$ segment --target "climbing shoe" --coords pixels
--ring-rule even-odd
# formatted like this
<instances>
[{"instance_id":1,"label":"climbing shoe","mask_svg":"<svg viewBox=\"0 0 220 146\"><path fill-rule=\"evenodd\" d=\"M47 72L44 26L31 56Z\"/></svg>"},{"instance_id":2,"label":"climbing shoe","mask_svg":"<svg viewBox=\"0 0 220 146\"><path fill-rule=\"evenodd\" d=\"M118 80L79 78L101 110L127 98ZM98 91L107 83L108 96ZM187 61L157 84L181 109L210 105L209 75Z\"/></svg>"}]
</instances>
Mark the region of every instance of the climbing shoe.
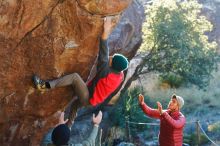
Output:
<instances>
[{"instance_id":1,"label":"climbing shoe","mask_svg":"<svg viewBox=\"0 0 220 146\"><path fill-rule=\"evenodd\" d=\"M36 88L41 91L46 91L47 90L46 83L46 82L42 80L36 75L33 76L33 81Z\"/></svg>"}]
</instances>

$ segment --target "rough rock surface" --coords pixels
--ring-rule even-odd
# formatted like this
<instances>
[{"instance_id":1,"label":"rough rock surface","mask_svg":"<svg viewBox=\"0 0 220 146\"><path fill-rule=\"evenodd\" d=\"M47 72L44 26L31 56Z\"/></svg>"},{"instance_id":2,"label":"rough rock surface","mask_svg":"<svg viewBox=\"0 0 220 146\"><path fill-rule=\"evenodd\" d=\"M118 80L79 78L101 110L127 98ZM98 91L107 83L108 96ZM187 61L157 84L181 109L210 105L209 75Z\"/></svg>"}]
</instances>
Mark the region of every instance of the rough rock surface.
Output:
<instances>
[{"instance_id":1,"label":"rough rock surface","mask_svg":"<svg viewBox=\"0 0 220 146\"><path fill-rule=\"evenodd\" d=\"M129 6L132 0L114 0L110 1L106 0L101 1L89 0L46 0L42 1L18 0L1 0L0 3L0 90L0 145L38 145L43 134L50 127L56 123L56 111L63 110L71 99L73 94L70 87L61 88L48 91L43 93L36 90L33 87L31 78L34 73L38 74L44 79L52 79L73 72L77 72L86 80L93 65L98 51L98 38L102 30L103 22L101 17L120 13ZM133 52L125 54L131 56Z\"/></svg>"}]
</instances>

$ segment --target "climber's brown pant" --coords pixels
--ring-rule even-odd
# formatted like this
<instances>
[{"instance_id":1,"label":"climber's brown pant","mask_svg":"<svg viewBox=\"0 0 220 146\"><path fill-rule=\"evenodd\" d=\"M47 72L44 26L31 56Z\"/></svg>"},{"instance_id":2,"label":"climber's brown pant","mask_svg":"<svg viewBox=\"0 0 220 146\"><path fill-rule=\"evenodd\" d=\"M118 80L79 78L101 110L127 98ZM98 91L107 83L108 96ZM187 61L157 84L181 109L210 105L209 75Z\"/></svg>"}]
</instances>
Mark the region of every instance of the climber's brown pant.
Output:
<instances>
[{"instance_id":1,"label":"climber's brown pant","mask_svg":"<svg viewBox=\"0 0 220 146\"><path fill-rule=\"evenodd\" d=\"M82 79L77 73L71 73L73 74L66 75L60 78L50 81L49 82L51 88L61 87L65 86L72 85L74 92L78 97L80 101L84 106L89 105L89 92L85 82Z\"/></svg>"}]
</instances>

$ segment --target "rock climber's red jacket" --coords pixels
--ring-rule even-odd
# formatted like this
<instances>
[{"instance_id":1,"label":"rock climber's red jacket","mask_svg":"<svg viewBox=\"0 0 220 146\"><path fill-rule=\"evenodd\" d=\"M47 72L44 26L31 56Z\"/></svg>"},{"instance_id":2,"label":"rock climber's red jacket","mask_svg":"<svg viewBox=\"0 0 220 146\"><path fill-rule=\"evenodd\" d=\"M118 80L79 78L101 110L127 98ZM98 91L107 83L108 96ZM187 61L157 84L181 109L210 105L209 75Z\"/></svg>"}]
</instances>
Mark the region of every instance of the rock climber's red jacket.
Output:
<instances>
[{"instance_id":1,"label":"rock climber's red jacket","mask_svg":"<svg viewBox=\"0 0 220 146\"><path fill-rule=\"evenodd\" d=\"M109 49L107 45L107 41L105 40L100 39L99 53L97 67L97 72L95 77L89 82L88 82L87 86L89 90L90 99L89 101L92 106L95 106L103 102L108 98L110 98L115 95L114 91L119 87L122 82L124 78L124 74L122 70L122 72L118 72L109 67Z\"/></svg>"},{"instance_id":2,"label":"rock climber's red jacket","mask_svg":"<svg viewBox=\"0 0 220 146\"><path fill-rule=\"evenodd\" d=\"M186 121L184 115L180 112L178 111L174 112L166 111L161 115L157 109L153 109L148 106L144 103L141 104L142 109L147 116L154 118L160 119L160 126L159 141L159 145L162 146L182 146L183 142L183 129Z\"/></svg>"}]
</instances>

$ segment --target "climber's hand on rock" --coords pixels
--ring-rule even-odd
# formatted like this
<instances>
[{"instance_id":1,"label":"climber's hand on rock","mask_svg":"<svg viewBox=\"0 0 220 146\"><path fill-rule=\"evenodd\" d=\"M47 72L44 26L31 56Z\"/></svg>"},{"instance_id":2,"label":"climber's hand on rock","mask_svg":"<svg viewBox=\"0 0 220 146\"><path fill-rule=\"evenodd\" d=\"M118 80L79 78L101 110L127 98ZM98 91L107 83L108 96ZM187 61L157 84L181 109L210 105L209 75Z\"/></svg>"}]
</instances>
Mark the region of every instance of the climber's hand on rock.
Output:
<instances>
[{"instance_id":1,"label":"climber's hand on rock","mask_svg":"<svg viewBox=\"0 0 220 146\"><path fill-rule=\"evenodd\" d=\"M104 30L102 35L102 39L105 39L106 40L114 28L118 22L119 18L118 14L117 16L108 16L104 18Z\"/></svg>"}]
</instances>

